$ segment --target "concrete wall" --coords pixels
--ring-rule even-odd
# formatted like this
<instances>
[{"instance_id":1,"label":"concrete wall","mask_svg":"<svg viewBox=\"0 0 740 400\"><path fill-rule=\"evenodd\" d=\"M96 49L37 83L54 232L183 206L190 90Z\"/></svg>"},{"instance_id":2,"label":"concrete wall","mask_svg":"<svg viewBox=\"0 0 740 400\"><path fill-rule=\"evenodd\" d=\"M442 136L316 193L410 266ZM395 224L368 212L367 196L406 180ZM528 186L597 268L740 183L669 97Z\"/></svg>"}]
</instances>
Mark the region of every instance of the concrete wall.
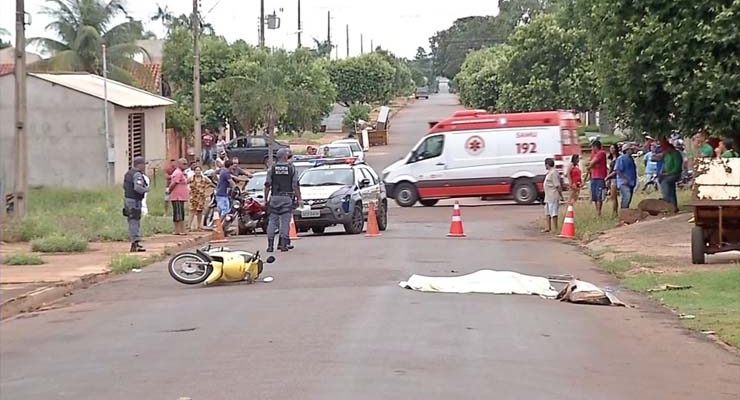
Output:
<instances>
[{"instance_id":1,"label":"concrete wall","mask_svg":"<svg viewBox=\"0 0 740 400\"><path fill-rule=\"evenodd\" d=\"M27 83L27 119L28 157L29 163L28 174L29 186L38 186L94 187L106 184L105 162L106 158L105 140L103 132L103 102L90 96L29 76ZM0 90L2 99L0 105L0 115L4 116L0 127L0 147L2 147L3 175L12 174L15 166L6 164L5 160L8 155L14 160L14 96L13 75L0 77Z\"/></svg>"},{"instance_id":2,"label":"concrete wall","mask_svg":"<svg viewBox=\"0 0 740 400\"><path fill-rule=\"evenodd\" d=\"M0 193L0 195L12 192L14 183L13 176L13 166L15 162L14 151L14 110L13 106L14 102L14 83L13 74L0 77L0 190L5 193Z\"/></svg>"},{"instance_id":3,"label":"concrete wall","mask_svg":"<svg viewBox=\"0 0 740 400\"><path fill-rule=\"evenodd\" d=\"M30 76L27 81L28 97L28 123L27 127L29 158L29 185L34 186L62 186L76 188L98 187L107 184L107 154L103 116L103 100ZM114 137L116 163L114 174L115 182L120 183L128 167L128 113L141 111L145 113L145 157L155 166L162 163L165 156L165 107L137 110L124 109L110 104L111 131ZM0 180L0 187L7 192L12 190L15 158L14 121L14 76L9 75L0 77Z\"/></svg>"},{"instance_id":4,"label":"concrete wall","mask_svg":"<svg viewBox=\"0 0 740 400\"><path fill-rule=\"evenodd\" d=\"M116 150L116 159L115 178L117 183L122 182L124 175L129 168L128 161L129 152L128 145L128 114L142 112L145 114L144 127L145 132L144 155L152 168L158 168L164 163L166 154L165 115L166 108L162 107L143 109L127 109L116 107L112 117L112 127L115 136L114 143Z\"/></svg>"}]
</instances>

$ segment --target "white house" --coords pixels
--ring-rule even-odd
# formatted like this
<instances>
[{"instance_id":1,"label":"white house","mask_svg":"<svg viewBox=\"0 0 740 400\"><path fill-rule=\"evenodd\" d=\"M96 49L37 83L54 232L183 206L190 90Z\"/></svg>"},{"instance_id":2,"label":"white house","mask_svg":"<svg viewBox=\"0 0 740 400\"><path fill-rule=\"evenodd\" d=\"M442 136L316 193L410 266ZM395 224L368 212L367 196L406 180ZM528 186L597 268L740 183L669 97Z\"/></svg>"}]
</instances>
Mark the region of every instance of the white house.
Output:
<instances>
[{"instance_id":1,"label":"white house","mask_svg":"<svg viewBox=\"0 0 740 400\"><path fill-rule=\"evenodd\" d=\"M109 124L109 134L114 148L109 153L104 123L104 78L86 73L65 73L61 74L29 73L27 81L27 115L28 177L30 186L61 186L75 188L88 188L106 185L110 180L120 184L134 157L143 156L154 166L162 164L165 158L165 109L175 101L108 79L107 85ZM0 178L5 191L12 190L15 166L14 75L0 76Z\"/></svg>"}]
</instances>

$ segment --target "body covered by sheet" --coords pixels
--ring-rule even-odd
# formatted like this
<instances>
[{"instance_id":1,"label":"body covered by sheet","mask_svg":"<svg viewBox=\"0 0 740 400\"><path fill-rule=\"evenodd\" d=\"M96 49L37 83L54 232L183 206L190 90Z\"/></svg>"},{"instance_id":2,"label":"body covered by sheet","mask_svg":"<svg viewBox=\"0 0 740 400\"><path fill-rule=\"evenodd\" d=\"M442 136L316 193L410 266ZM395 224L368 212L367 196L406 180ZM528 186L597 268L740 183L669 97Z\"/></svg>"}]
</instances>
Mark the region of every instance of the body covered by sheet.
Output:
<instances>
[{"instance_id":1,"label":"body covered by sheet","mask_svg":"<svg viewBox=\"0 0 740 400\"><path fill-rule=\"evenodd\" d=\"M471 274L453 277L433 277L418 275L412 275L407 281L399 282L401 287L419 291L430 292L460 293L520 294L525 295L536 295L554 299L558 293L551 285L550 281L546 278L526 275L509 271L480 270Z\"/></svg>"}]
</instances>

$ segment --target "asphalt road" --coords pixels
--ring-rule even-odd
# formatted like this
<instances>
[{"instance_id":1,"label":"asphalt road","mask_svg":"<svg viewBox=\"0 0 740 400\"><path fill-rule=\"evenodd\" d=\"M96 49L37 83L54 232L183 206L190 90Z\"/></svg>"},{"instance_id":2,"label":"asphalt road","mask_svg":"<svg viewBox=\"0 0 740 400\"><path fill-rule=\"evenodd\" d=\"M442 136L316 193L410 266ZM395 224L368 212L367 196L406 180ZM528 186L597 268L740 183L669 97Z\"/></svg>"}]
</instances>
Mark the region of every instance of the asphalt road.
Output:
<instances>
[{"instance_id":1,"label":"asphalt road","mask_svg":"<svg viewBox=\"0 0 740 400\"><path fill-rule=\"evenodd\" d=\"M283 255L266 270L274 282L186 288L170 278L163 263L106 282L67 298L60 308L0 323L0 398L5 399L210 399L601 399L737 399L740 395L740 358L705 339L681 329L673 316L628 293L617 291L618 296L640 308L616 308L574 305L525 296L425 294L399 288L397 283L413 273L443 275L472 272L482 268L504 269L533 274L571 273L601 285L613 286L617 283L601 273L576 248L542 236L529 223L540 214L540 208L501 204L462 208L467 239L446 239L450 216L450 207L391 209L389 230L380 238L334 234L303 237L293 252ZM403 110L394 120L390 147L373 149L370 160L378 170L397 158L424 134L426 122L450 114L456 107L453 96L440 94ZM264 237L233 240L232 248L263 249Z\"/></svg>"}]
</instances>

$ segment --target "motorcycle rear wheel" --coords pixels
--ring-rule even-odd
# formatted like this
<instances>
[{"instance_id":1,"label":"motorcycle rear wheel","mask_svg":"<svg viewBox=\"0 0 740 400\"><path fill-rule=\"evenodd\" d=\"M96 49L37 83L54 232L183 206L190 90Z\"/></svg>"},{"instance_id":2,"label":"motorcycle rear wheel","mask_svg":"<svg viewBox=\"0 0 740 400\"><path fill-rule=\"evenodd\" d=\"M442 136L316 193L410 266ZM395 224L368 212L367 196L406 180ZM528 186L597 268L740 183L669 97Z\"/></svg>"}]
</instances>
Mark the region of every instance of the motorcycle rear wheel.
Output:
<instances>
[{"instance_id":1,"label":"motorcycle rear wheel","mask_svg":"<svg viewBox=\"0 0 740 400\"><path fill-rule=\"evenodd\" d=\"M191 285L199 284L205 281L212 272L213 268L209 261L199 254L192 252L183 252L177 254L171 258L168 264L168 270L171 276L180 283Z\"/></svg>"}]
</instances>

